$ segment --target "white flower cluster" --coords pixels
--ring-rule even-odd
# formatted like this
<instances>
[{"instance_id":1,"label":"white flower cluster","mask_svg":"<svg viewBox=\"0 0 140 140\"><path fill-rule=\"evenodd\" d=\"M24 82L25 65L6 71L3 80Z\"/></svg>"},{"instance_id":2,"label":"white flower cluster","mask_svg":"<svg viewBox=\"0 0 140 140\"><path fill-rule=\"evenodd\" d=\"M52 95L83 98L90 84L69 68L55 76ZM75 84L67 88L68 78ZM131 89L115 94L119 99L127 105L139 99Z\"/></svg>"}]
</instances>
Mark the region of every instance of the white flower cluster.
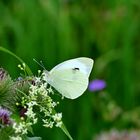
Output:
<instances>
[{"instance_id":1,"label":"white flower cluster","mask_svg":"<svg viewBox=\"0 0 140 140\"><path fill-rule=\"evenodd\" d=\"M51 87L47 88L47 83L42 81L42 79L38 77L37 77L35 81L35 83L38 85L32 85L30 88L29 97L31 101L28 104L28 106L32 106L31 103L32 101L33 106L35 105L39 107L39 111L43 113L44 115L43 119L41 120L45 123L44 124L43 126L52 128L55 123L55 126L60 127L61 127L62 123L61 118L62 120L62 113L55 113L54 109L55 107L56 105L57 107L58 102L54 102L52 98L49 96L52 94L54 94L52 89Z\"/></svg>"},{"instance_id":2,"label":"white flower cluster","mask_svg":"<svg viewBox=\"0 0 140 140\"><path fill-rule=\"evenodd\" d=\"M54 94L52 89L51 87L47 88L47 82L43 83L41 79L37 78L36 82L39 86L37 87L32 85L31 87L31 91L30 92L31 98L35 99L36 97L40 97L38 105L39 105L39 109L44 115L43 119L41 120L45 123L44 124L43 126L51 128L55 125L57 127L61 127L62 123L61 118L62 120L62 113L55 113L54 109L57 105L58 104L60 103L58 102L54 102L52 98L49 96L52 94Z\"/></svg>"},{"instance_id":3,"label":"white flower cluster","mask_svg":"<svg viewBox=\"0 0 140 140\"><path fill-rule=\"evenodd\" d=\"M10 140L22 140L22 135L26 135L28 132L28 128L31 127L32 123L23 121L19 123L14 122L16 123L13 124L13 128L15 132L16 136L14 136L10 137Z\"/></svg>"},{"instance_id":4,"label":"white flower cluster","mask_svg":"<svg viewBox=\"0 0 140 140\"><path fill-rule=\"evenodd\" d=\"M56 113L54 109L57 105L60 102L56 102L49 96L54 94L52 89L50 88L52 87L47 88L47 83L40 77L36 77L34 81L35 81L35 85L31 84L29 91L29 94L22 97L22 99L21 103L16 104L19 105L19 104L26 110L24 114L25 115L25 119L24 117L21 118L21 122L19 123L14 123L13 126L14 132L15 130L16 137L11 137L11 140L21 140L19 136L26 135L29 129L32 125L36 124L38 120L38 116L41 116L43 124L43 126L51 128L55 125L57 127L61 127L62 125L62 113Z\"/></svg>"},{"instance_id":5,"label":"white flower cluster","mask_svg":"<svg viewBox=\"0 0 140 140\"><path fill-rule=\"evenodd\" d=\"M14 122L13 127L14 129L16 134L21 133L22 135L27 134L27 124L24 122L20 122L19 124L15 123Z\"/></svg>"},{"instance_id":6,"label":"white flower cluster","mask_svg":"<svg viewBox=\"0 0 140 140\"><path fill-rule=\"evenodd\" d=\"M61 127L62 125L62 120L61 122L62 117L62 113L58 113L52 116L55 122L57 122L56 125L56 127Z\"/></svg>"},{"instance_id":7,"label":"white flower cluster","mask_svg":"<svg viewBox=\"0 0 140 140\"><path fill-rule=\"evenodd\" d=\"M62 113L55 113L57 114L51 116L49 117L53 119L49 120L51 119L43 119L44 125L42 126L47 127L48 127L52 128L55 122L55 126L57 127L61 127L62 125L62 120L61 122L62 117Z\"/></svg>"},{"instance_id":8,"label":"white flower cluster","mask_svg":"<svg viewBox=\"0 0 140 140\"><path fill-rule=\"evenodd\" d=\"M9 140L21 140L23 139L19 136L14 136L9 138L11 139Z\"/></svg>"}]
</instances>

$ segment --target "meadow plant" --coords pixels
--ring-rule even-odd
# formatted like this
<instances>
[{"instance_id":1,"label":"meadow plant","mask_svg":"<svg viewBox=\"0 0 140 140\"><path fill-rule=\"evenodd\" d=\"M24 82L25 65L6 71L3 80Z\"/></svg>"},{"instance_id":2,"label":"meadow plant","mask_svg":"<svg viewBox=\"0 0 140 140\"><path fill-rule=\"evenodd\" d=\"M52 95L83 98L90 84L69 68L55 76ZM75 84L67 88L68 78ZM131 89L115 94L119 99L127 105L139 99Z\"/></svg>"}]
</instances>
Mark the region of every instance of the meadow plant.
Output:
<instances>
[{"instance_id":1,"label":"meadow plant","mask_svg":"<svg viewBox=\"0 0 140 140\"><path fill-rule=\"evenodd\" d=\"M15 140L20 140L27 138L28 132L32 133L32 131L31 127L38 122L38 121L40 117L44 127L51 128L54 126L59 127L61 128L63 123L62 122L62 113L57 112L56 113L55 108L59 103L59 102L54 100L52 97L54 94L53 90L49 86L44 79L42 74L41 74L37 77L31 76L33 77L23 77L17 80L10 82L11 87L9 85L7 89L7 83L10 83L9 82L5 82L8 80L9 76L5 70L1 68L0 71L0 84L1 90L0 95L2 96L6 95L1 99L0 116L0 124L1 128L0 129L2 129L5 127L11 127L12 129L12 135L8 137L10 138L8 139ZM14 95L15 100L14 101L15 105L14 107L12 102L12 111L9 107L10 103L5 104L7 101L12 100L11 96L7 95L9 94ZM23 65L23 67L20 66L21 69L24 70L25 65ZM15 89L11 90L13 86L14 88ZM3 105L2 101L5 100ZM4 92L9 92L7 93Z\"/></svg>"},{"instance_id":2,"label":"meadow plant","mask_svg":"<svg viewBox=\"0 0 140 140\"><path fill-rule=\"evenodd\" d=\"M33 131L33 126L39 122L42 122L42 127L47 128L53 128L54 126L62 129L64 133L68 136L70 140L72 140L72 138L66 128L62 121L62 112L57 112L56 109L56 105L57 107L59 103L60 102L53 98L55 97L54 92L50 85L48 84L46 80L45 74L44 72L39 70L38 72L38 76L34 76L28 68L25 63L21 63L23 64L17 66L22 70L24 74L13 81L12 78L11 78L7 71L6 71L2 68L0 68L0 136L2 140L39 140L42 138L38 137L33 137L34 134ZM28 136L32 136L32 137L28 137Z\"/></svg>"}]
</instances>

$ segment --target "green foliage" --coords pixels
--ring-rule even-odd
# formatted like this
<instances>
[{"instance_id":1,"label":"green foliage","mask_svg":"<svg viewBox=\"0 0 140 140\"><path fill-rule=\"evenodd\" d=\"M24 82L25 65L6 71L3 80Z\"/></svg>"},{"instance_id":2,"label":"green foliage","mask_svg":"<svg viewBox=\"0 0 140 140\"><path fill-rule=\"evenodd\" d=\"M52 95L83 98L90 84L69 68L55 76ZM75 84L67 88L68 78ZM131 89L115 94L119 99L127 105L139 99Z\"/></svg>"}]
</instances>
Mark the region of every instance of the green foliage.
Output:
<instances>
[{"instance_id":1,"label":"green foliage","mask_svg":"<svg viewBox=\"0 0 140 140\"><path fill-rule=\"evenodd\" d=\"M68 136L70 140L73 140L73 138L72 138L64 124L62 124L61 128L64 133Z\"/></svg>"},{"instance_id":2,"label":"green foliage","mask_svg":"<svg viewBox=\"0 0 140 140\"><path fill-rule=\"evenodd\" d=\"M96 78L102 78L106 80L107 84L107 88L102 96L108 99L106 103L100 96L88 92L77 100L73 102L68 100L62 103L61 108L63 108L63 112L66 124L71 131L74 138L80 140L91 139L93 135L101 130L108 129L112 127L118 127L119 130L124 127L131 128L130 122L121 121L117 124L118 120L112 120L115 122L113 123L107 120L108 115L103 113L109 111L106 104L109 103L115 102L115 106L120 107L125 112L133 110L140 105L139 101L140 95L139 77L140 65L139 61L140 53L140 43L139 39L140 19L139 20L140 12L140 4L139 0L120 0L96 1L88 0L90 1L82 0L77 1L71 0L41 0L37 1L33 0L18 0L6 1L2 0L0 3L0 14L1 18L0 27L0 45L11 50L26 61L34 72L39 68L31 59L35 58L38 60L42 60L47 69L50 69L58 63L70 58L81 56L87 56L95 59L95 64L91 79ZM14 76L18 76L17 61L0 52L0 65L5 68ZM46 130L40 130L40 127L35 129L42 135L44 139L62 140L66 138L64 135L54 130L46 134ZM107 98L109 94L111 97Z\"/></svg>"},{"instance_id":3,"label":"green foliage","mask_svg":"<svg viewBox=\"0 0 140 140\"><path fill-rule=\"evenodd\" d=\"M14 83L9 75L4 69L0 68L0 105L2 105L2 106L7 108L11 110L15 110L12 108L14 108L14 104L16 99L15 98L15 92L13 86L14 84L12 83Z\"/></svg>"},{"instance_id":4,"label":"green foliage","mask_svg":"<svg viewBox=\"0 0 140 140\"><path fill-rule=\"evenodd\" d=\"M1 135L0 140L9 140L9 136L13 133L13 131L11 127L6 127L1 129L0 130L0 137Z\"/></svg>"},{"instance_id":5,"label":"green foliage","mask_svg":"<svg viewBox=\"0 0 140 140\"><path fill-rule=\"evenodd\" d=\"M25 64L25 62L19 57L7 49L2 47L0 47L0 51L7 53L16 58L19 62L26 65L25 70L27 73L27 74L31 76L32 75L32 71L30 69L27 64Z\"/></svg>"},{"instance_id":6,"label":"green foliage","mask_svg":"<svg viewBox=\"0 0 140 140\"><path fill-rule=\"evenodd\" d=\"M32 77L24 77L27 79L18 80L20 81L14 82L12 81L9 75L5 70L1 68L0 71L0 98L1 96L0 105L2 106L9 109L9 110L13 111L13 112L15 115L17 110L15 112L14 107L16 102L21 101L22 97L23 97L22 93L25 94L28 93L29 87L29 82L33 82L33 81ZM0 50L7 53L11 55L17 59L25 65L23 67L23 71L25 67L25 73L26 75L26 70L28 75L32 76L32 73L30 69L27 64L25 64L23 60L10 51L4 48L0 47ZM2 129L1 128L0 134L2 139L9 139L10 133L6 132L9 128L7 127ZM63 132L67 135L70 140L74 140L73 139L69 133L63 122L61 128ZM28 137L24 139L27 140L25 139L33 140L41 140L41 138L39 137ZM31 127L31 131L32 133L32 129ZM22 68L21 65L20 68ZM29 94L25 95L27 96ZM10 92L12 93L9 93ZM54 111L55 113L55 110Z\"/></svg>"}]
</instances>

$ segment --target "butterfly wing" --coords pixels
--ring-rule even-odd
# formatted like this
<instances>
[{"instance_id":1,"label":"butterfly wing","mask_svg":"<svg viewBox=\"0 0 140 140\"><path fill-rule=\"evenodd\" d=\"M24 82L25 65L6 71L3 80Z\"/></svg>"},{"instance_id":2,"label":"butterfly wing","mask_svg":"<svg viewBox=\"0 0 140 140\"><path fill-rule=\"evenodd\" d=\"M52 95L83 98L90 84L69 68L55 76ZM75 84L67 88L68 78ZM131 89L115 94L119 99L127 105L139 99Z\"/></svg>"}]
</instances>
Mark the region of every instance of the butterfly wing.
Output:
<instances>
[{"instance_id":1,"label":"butterfly wing","mask_svg":"<svg viewBox=\"0 0 140 140\"><path fill-rule=\"evenodd\" d=\"M78 58L69 60L62 63L56 66L49 72L48 83L52 86L59 92L64 96L67 98L74 99L78 97L83 94L86 89L87 89L88 85L88 79L93 66L93 60L89 58L84 58Z\"/></svg>"},{"instance_id":2,"label":"butterfly wing","mask_svg":"<svg viewBox=\"0 0 140 140\"><path fill-rule=\"evenodd\" d=\"M63 70L75 68L79 68L81 72L85 73L89 78L89 74L90 75L93 65L94 61L90 58L84 57L79 57L81 58L77 58L65 61L55 66L50 72L50 73L54 73L52 72Z\"/></svg>"}]
</instances>

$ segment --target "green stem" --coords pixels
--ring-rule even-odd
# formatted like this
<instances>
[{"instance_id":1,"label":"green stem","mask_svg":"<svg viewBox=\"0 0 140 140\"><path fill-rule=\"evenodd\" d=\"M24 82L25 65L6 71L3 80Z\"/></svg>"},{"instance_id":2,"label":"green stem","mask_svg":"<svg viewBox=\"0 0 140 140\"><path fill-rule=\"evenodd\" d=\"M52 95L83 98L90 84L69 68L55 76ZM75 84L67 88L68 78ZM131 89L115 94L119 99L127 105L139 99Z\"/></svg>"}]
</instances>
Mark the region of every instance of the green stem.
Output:
<instances>
[{"instance_id":1,"label":"green stem","mask_svg":"<svg viewBox=\"0 0 140 140\"><path fill-rule=\"evenodd\" d=\"M73 139L65 126L64 123L63 123L61 127L62 131L67 135L70 140L74 140Z\"/></svg>"},{"instance_id":2,"label":"green stem","mask_svg":"<svg viewBox=\"0 0 140 140\"><path fill-rule=\"evenodd\" d=\"M74 140L73 139L70 134L63 122L62 121L62 126L60 127L61 129L67 136L70 140ZM54 113L57 113L55 112L57 111L53 110Z\"/></svg>"},{"instance_id":3,"label":"green stem","mask_svg":"<svg viewBox=\"0 0 140 140\"><path fill-rule=\"evenodd\" d=\"M33 74L31 70L27 64L19 57L12 52L7 49L0 46L0 51L2 51L9 54L14 57L23 64L24 62L26 66L25 69L26 71L29 76L32 76Z\"/></svg>"}]
</instances>

